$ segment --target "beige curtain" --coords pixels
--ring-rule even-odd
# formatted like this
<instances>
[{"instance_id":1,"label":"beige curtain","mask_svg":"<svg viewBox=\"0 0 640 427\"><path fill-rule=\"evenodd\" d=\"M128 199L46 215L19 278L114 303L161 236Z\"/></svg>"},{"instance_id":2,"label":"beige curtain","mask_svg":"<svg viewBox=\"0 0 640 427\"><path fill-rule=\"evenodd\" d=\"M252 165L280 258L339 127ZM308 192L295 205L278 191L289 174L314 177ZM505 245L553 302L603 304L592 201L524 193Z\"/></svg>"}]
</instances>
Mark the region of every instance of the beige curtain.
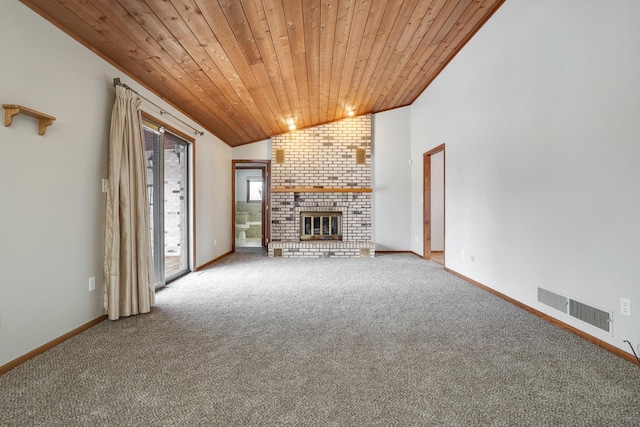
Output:
<instances>
[{"instance_id":1,"label":"beige curtain","mask_svg":"<svg viewBox=\"0 0 640 427\"><path fill-rule=\"evenodd\" d=\"M149 312L154 302L153 266L151 248L149 210L147 198L146 166L145 161L140 109L141 101L133 91L121 86L116 86L116 98L112 113L109 150L109 185L107 197L104 271L106 280L106 309L109 319L114 320L123 317Z\"/></svg>"}]
</instances>

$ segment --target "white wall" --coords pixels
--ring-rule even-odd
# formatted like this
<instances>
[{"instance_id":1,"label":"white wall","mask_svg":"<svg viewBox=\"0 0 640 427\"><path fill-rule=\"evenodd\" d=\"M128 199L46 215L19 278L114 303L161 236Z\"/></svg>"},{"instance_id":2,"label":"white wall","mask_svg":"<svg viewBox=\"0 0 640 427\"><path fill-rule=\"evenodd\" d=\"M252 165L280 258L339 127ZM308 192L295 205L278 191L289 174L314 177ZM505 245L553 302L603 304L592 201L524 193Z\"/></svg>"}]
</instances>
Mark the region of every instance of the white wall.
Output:
<instances>
[{"instance_id":1,"label":"white wall","mask_svg":"<svg viewBox=\"0 0 640 427\"><path fill-rule=\"evenodd\" d=\"M201 266L231 251L232 240L231 213L232 193L231 148L216 137L206 131L204 136L198 138L196 142L197 158L196 165L197 187L196 220L197 245L196 252L196 267Z\"/></svg>"},{"instance_id":2,"label":"white wall","mask_svg":"<svg viewBox=\"0 0 640 427\"><path fill-rule=\"evenodd\" d=\"M373 206L373 240L376 244L376 250L409 250L411 243L410 199L411 179L411 171L418 169L422 170L422 161L414 161L410 164L411 157L410 144L410 111L409 106L377 114L373 116Z\"/></svg>"},{"instance_id":3,"label":"white wall","mask_svg":"<svg viewBox=\"0 0 640 427\"><path fill-rule=\"evenodd\" d=\"M640 262L640 192L637 187L640 180L640 83L640 27L636 22L640 12L640 1L613 0L603 9L601 1L592 0L579 2L551 0L513 0L507 1L411 107L412 157L415 165L425 151L446 142L446 266L627 351L624 338L638 344L640 337L637 308L631 317L620 315L620 297L631 298L633 307L640 307ZM614 313L613 336L537 303L536 287L547 287ZM412 229L415 236L421 228L420 175L414 167L412 171ZM422 241L412 244L417 253L422 251Z\"/></svg>"},{"instance_id":4,"label":"white wall","mask_svg":"<svg viewBox=\"0 0 640 427\"><path fill-rule=\"evenodd\" d=\"M114 99L113 78L117 77L168 110L174 111L114 68L20 3L12 1L4 3L0 19L0 48L4 65L0 69L0 102L8 104L21 104L58 118L42 137L37 134L37 120L23 115L16 116L11 127L0 126L0 207L0 345L0 366L103 314L103 264L105 196L100 190L101 179L107 176L108 136L111 111ZM210 133L196 140L198 262L204 262L231 250L231 149ZM96 276L97 290L88 293L88 278ZM209 239L218 236L215 248Z\"/></svg>"},{"instance_id":5,"label":"white wall","mask_svg":"<svg viewBox=\"0 0 640 427\"><path fill-rule=\"evenodd\" d=\"M271 139L261 141L232 148L232 158L235 160L271 160Z\"/></svg>"}]
</instances>

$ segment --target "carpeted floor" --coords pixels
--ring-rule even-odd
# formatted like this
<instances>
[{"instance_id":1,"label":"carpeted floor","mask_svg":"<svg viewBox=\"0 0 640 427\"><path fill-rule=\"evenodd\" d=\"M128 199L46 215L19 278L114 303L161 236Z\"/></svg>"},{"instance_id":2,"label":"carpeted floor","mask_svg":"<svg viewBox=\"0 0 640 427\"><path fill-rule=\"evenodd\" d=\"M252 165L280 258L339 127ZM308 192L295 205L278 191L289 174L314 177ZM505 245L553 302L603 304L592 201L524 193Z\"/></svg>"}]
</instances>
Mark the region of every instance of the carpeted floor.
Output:
<instances>
[{"instance_id":1,"label":"carpeted floor","mask_svg":"<svg viewBox=\"0 0 640 427\"><path fill-rule=\"evenodd\" d=\"M357 259L290 259L235 253L206 270L186 276L158 293L156 306L150 314L101 324L0 377L0 426L238 426L242 425L349 426L619 426L640 425L640 368L605 351L443 271L441 266L404 253Z\"/></svg>"}]
</instances>

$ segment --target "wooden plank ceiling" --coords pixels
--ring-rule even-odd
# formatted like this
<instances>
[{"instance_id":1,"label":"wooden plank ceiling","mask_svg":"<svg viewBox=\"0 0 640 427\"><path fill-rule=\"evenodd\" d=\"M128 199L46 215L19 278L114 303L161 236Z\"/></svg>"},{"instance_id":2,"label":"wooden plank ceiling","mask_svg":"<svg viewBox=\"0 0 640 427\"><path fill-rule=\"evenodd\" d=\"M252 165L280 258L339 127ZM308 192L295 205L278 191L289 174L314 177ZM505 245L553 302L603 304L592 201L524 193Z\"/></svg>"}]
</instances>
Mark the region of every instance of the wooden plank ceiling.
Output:
<instances>
[{"instance_id":1,"label":"wooden plank ceiling","mask_svg":"<svg viewBox=\"0 0 640 427\"><path fill-rule=\"evenodd\" d=\"M504 0L22 0L25 4L179 109L232 147L265 139L288 131L288 121L293 121L298 129L343 119L351 109L358 115L379 112L411 104Z\"/></svg>"}]
</instances>

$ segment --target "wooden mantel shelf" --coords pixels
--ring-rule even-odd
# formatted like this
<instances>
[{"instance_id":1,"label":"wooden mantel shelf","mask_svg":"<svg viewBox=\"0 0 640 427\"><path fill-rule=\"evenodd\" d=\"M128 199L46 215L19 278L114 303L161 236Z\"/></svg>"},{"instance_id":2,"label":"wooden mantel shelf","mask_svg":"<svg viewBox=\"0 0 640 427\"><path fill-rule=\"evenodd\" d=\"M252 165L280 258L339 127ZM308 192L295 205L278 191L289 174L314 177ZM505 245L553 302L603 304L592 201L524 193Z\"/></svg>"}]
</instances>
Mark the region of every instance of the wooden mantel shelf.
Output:
<instances>
[{"instance_id":1,"label":"wooden mantel shelf","mask_svg":"<svg viewBox=\"0 0 640 427\"><path fill-rule=\"evenodd\" d=\"M299 193L297 192L314 193L368 193L372 192L372 188L328 188L306 187L277 187L271 189L271 192L279 193L292 192Z\"/></svg>"},{"instance_id":2,"label":"wooden mantel shelf","mask_svg":"<svg viewBox=\"0 0 640 427\"><path fill-rule=\"evenodd\" d=\"M4 125L7 127L12 124L13 117L21 113L38 119L39 127L39 135L44 135L47 127L51 125L56 118L25 107L24 106L16 105L3 104L2 106L5 110L5 118Z\"/></svg>"}]
</instances>

